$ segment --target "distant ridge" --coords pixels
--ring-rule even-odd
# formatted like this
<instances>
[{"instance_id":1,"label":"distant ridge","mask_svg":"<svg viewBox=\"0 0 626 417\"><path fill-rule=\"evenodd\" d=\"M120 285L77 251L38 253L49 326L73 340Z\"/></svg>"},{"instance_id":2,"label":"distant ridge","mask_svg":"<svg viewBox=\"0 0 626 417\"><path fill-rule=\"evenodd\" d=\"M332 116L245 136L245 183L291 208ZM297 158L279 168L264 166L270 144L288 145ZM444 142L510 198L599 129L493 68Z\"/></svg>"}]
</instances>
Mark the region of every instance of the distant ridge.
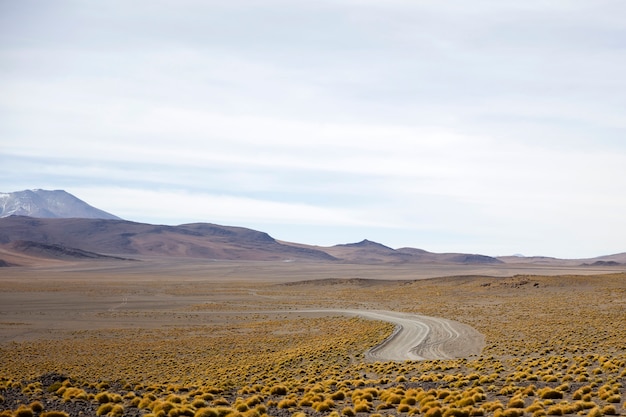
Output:
<instances>
[{"instance_id":1,"label":"distant ridge","mask_svg":"<svg viewBox=\"0 0 626 417\"><path fill-rule=\"evenodd\" d=\"M15 241L10 244L11 248L22 253L46 258L61 259L66 259L70 260L77 259L102 259L125 260L129 260L125 258L104 255L75 248L71 248L56 244L47 244L36 242L18 240L20 241Z\"/></svg>"},{"instance_id":2,"label":"distant ridge","mask_svg":"<svg viewBox=\"0 0 626 417\"><path fill-rule=\"evenodd\" d=\"M92 253L126 257L147 256L214 259L219 260L270 260L277 261L296 260L335 261L334 257L323 251L308 247L299 247L278 242L266 233L240 227L233 227L202 223L187 224L176 226L155 225L119 220L95 219L81 219L35 218L23 216L0 217L0 244L8 251L14 250L25 251L14 243L20 241L30 242L29 247L39 243L39 249L47 248L45 252L48 257L57 248L72 248Z\"/></svg>"},{"instance_id":3,"label":"distant ridge","mask_svg":"<svg viewBox=\"0 0 626 417\"><path fill-rule=\"evenodd\" d=\"M365 248L373 248L381 250L381 249L386 251L388 250L393 251L395 250L391 248L382 244L366 239L363 240L355 243L342 244L334 245L337 247L342 247Z\"/></svg>"},{"instance_id":4,"label":"distant ridge","mask_svg":"<svg viewBox=\"0 0 626 417\"><path fill-rule=\"evenodd\" d=\"M40 218L70 218L119 219L119 217L96 208L79 199L71 194L63 190L52 190L34 189L5 193L0 193L0 217L7 217L13 215L19 215Z\"/></svg>"},{"instance_id":5,"label":"distant ridge","mask_svg":"<svg viewBox=\"0 0 626 417\"><path fill-rule=\"evenodd\" d=\"M36 264L37 259L51 259L57 261L119 258L160 257L193 258L216 260L259 261L276 261L287 262L300 261L335 262L353 264L416 264L490 265L503 264L546 266L577 266L611 268L621 268L626 265L626 252L589 259L568 260L546 257L531 257L513 256L497 258L478 254L454 253L434 253L421 249L407 247L395 249L367 239L357 242L324 247L276 240L267 233L247 228L204 223L192 223L175 226L157 225L127 221L91 206L63 190L52 191L37 189L0 194L0 267Z\"/></svg>"},{"instance_id":6,"label":"distant ridge","mask_svg":"<svg viewBox=\"0 0 626 417\"><path fill-rule=\"evenodd\" d=\"M417 249L406 249L396 250L376 242L366 240L356 243L322 247L278 241L266 233L246 228L203 223L184 224L176 226L156 225L112 219L48 218L36 218L24 216L10 216L0 219L0 247L6 252L17 252L25 255L66 260L95 259L100 256L132 257L150 256L223 260L302 261L354 263L359 264L434 263L468 264L501 263L501 261L481 255L459 254L436 254Z\"/></svg>"}]
</instances>

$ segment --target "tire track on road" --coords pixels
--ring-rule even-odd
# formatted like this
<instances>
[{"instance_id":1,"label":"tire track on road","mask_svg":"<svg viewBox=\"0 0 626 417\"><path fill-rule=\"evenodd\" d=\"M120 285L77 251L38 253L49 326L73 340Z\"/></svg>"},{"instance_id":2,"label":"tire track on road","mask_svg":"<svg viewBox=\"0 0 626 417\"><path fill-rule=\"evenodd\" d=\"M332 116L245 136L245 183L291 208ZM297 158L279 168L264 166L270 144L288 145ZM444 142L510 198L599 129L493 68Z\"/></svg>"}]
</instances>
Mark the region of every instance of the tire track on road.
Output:
<instances>
[{"instance_id":1,"label":"tire track on road","mask_svg":"<svg viewBox=\"0 0 626 417\"><path fill-rule=\"evenodd\" d=\"M328 310L299 310L299 312L324 313L337 313L394 323L396 328L391 336L381 343L366 352L366 359L374 361L394 361L440 359L449 359L479 355L484 347L484 336L470 326L452 320L415 314L377 310L352 310L330 309Z\"/></svg>"}]
</instances>

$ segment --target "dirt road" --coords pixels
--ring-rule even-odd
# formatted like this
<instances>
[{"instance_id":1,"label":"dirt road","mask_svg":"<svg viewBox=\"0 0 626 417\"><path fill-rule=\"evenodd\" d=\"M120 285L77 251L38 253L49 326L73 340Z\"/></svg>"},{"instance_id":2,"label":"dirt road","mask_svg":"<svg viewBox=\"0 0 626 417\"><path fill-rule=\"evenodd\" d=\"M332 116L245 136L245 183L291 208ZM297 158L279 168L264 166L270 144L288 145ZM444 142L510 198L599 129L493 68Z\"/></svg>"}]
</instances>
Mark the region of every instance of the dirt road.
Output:
<instances>
[{"instance_id":1,"label":"dirt road","mask_svg":"<svg viewBox=\"0 0 626 417\"><path fill-rule=\"evenodd\" d=\"M393 361L460 358L480 354L484 345L484 339L483 335L471 327L458 322L441 318L398 312L374 310L341 310L315 310L310 312L327 312L338 313L362 317L369 319L391 322L396 325L396 329L392 335L380 344L366 352L366 359L376 361Z\"/></svg>"}]
</instances>

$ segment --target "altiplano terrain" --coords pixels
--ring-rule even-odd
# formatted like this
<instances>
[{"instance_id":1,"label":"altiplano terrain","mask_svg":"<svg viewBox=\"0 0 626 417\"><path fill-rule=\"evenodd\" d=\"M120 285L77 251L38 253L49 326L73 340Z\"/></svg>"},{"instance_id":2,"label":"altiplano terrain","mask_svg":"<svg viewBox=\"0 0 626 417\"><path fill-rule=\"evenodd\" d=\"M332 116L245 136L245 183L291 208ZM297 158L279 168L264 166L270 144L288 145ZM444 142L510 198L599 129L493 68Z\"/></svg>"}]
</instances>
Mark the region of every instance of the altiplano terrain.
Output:
<instances>
[{"instance_id":1,"label":"altiplano terrain","mask_svg":"<svg viewBox=\"0 0 626 417\"><path fill-rule=\"evenodd\" d=\"M579 273L541 275L533 268L512 276L491 276L479 273L428 278L432 274L456 271L456 265L369 265L293 262L248 262L145 258L135 261L97 259L44 266L3 268L0 274L0 411L4 415L59 415L260 417L347 416L512 417L558 415L624 415L626 372L626 274L593 274L582 266Z\"/></svg>"}]
</instances>

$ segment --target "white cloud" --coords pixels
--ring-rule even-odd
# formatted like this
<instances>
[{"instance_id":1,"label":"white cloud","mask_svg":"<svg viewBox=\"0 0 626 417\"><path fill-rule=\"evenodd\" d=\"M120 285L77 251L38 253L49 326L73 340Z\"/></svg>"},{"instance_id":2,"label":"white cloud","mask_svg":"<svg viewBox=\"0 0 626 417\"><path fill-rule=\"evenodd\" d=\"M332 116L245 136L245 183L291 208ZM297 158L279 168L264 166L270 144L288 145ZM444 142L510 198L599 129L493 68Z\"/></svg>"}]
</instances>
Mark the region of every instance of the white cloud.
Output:
<instances>
[{"instance_id":1,"label":"white cloud","mask_svg":"<svg viewBox=\"0 0 626 417\"><path fill-rule=\"evenodd\" d=\"M389 227L387 223L373 221L356 210L348 211L340 208L322 207L296 203L284 203L273 201L225 195L213 195L205 193L191 193L184 191L122 188L92 187L84 188L76 187L71 190L96 206L130 220L139 218L156 220L160 219L168 221L168 224L204 221L235 225L241 222L263 224L273 223L336 226ZM136 201L142 201L139 206Z\"/></svg>"},{"instance_id":2,"label":"white cloud","mask_svg":"<svg viewBox=\"0 0 626 417\"><path fill-rule=\"evenodd\" d=\"M626 27L622 17L626 6L616 1L498 2L362 2L346 1L299 4L281 1L224 3L190 1L174 8L169 2L84 4L63 2L28 9L28 1L3 6L0 16L0 90L0 174L5 192L20 186L66 188L92 204L128 218L161 222L207 221L278 226L282 223L353 228L429 248L420 235L442 246L481 244L468 250L503 248L499 253L513 252L578 253L603 249L623 250L619 238L624 230L626 146L623 140L626 62L620 42Z\"/></svg>"}]
</instances>

